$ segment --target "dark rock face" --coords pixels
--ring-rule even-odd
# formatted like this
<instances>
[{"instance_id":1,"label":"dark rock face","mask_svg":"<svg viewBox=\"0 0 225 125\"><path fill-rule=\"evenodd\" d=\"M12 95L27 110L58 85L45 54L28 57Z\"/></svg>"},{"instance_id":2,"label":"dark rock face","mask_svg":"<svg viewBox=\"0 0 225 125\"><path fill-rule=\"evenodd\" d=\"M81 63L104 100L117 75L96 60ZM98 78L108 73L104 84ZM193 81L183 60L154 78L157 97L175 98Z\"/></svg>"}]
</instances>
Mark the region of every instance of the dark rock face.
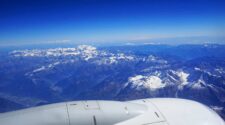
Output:
<instances>
[{"instance_id":1,"label":"dark rock face","mask_svg":"<svg viewBox=\"0 0 225 125\"><path fill-rule=\"evenodd\" d=\"M143 98L166 97L184 98L198 101L211 107L224 117L225 108L225 46L221 45L192 45L170 46L165 45L129 46L107 47L97 48L83 45L75 48L38 49L32 50L22 50L9 52L0 54L0 112L9 111L34 106L64 101L75 100L100 99L117 100L127 100Z\"/></svg>"}]
</instances>

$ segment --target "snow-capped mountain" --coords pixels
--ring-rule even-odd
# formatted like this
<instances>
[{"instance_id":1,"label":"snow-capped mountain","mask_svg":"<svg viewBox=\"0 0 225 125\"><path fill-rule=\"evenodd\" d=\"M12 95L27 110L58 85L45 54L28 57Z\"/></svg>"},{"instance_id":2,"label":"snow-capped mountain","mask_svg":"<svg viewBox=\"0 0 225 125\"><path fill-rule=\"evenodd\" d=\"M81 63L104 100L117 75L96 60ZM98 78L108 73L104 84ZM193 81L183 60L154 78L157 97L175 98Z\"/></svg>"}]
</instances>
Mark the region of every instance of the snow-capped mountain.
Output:
<instances>
[{"instance_id":1,"label":"snow-capped mountain","mask_svg":"<svg viewBox=\"0 0 225 125\"><path fill-rule=\"evenodd\" d=\"M170 70L172 71L168 71L172 74L167 73L165 77L163 74L163 76L161 75L162 73L158 71L156 72L158 73L153 73L156 75L149 75L145 76L141 75L137 75L133 77L130 77L127 84L126 83L125 87L131 84L132 88L138 89L138 90L142 89L146 89L155 90L163 88L167 86L175 85L180 87L181 88L186 85L189 84L187 79L189 75L189 74L186 73L182 71L177 71Z\"/></svg>"},{"instance_id":2,"label":"snow-capped mountain","mask_svg":"<svg viewBox=\"0 0 225 125\"><path fill-rule=\"evenodd\" d=\"M152 97L171 97L192 99L203 103L211 107L218 112L224 117L225 112L224 108L225 102L225 46L221 45L212 45L213 47L202 45L182 45L178 46L156 45L132 46L103 47L97 48L93 46L85 45L81 45L73 48L59 48L39 49L15 50L5 54L1 54L0 64L0 99L9 101L5 103L20 105L20 108L33 106L62 101L88 99L108 99L125 100ZM12 108L12 110L17 108Z\"/></svg>"},{"instance_id":3,"label":"snow-capped mountain","mask_svg":"<svg viewBox=\"0 0 225 125\"><path fill-rule=\"evenodd\" d=\"M135 57L131 55L126 55L123 53L119 53L115 54L103 51L100 51L95 48L95 47L87 45L79 45L78 47L74 48L64 48L46 49L42 49L24 50L17 50L10 52L10 55L17 57L57 57L74 57L74 58L78 57L83 60L88 61L92 59L99 59L94 63L106 64L110 63L108 64L117 63L118 61L125 60L130 61L134 59ZM98 61L100 60L101 62ZM153 56L152 58L154 58Z\"/></svg>"},{"instance_id":4,"label":"snow-capped mountain","mask_svg":"<svg viewBox=\"0 0 225 125\"><path fill-rule=\"evenodd\" d=\"M81 45L76 48L61 48L47 49L43 49L25 50L16 50L10 53L12 55L18 57L50 57L54 57L71 56L79 56L83 58L81 59L88 60L92 58L95 58L98 54L98 52L95 47L85 45Z\"/></svg>"}]
</instances>

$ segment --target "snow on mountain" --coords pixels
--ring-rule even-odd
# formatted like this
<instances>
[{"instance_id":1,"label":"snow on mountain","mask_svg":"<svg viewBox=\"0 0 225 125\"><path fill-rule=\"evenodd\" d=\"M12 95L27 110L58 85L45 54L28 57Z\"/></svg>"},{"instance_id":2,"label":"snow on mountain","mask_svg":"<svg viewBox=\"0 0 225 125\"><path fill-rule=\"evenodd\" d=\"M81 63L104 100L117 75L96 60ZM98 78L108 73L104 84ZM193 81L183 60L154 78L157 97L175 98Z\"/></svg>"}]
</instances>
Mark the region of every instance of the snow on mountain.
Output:
<instances>
[{"instance_id":1,"label":"snow on mountain","mask_svg":"<svg viewBox=\"0 0 225 125\"><path fill-rule=\"evenodd\" d=\"M87 61L92 58L96 57L98 54L98 52L96 48L92 46L85 45L81 45L77 47L77 49L80 53L80 54L83 58L83 59Z\"/></svg>"},{"instance_id":2,"label":"snow on mountain","mask_svg":"<svg viewBox=\"0 0 225 125\"><path fill-rule=\"evenodd\" d=\"M104 61L100 64L104 64L108 63L110 64L117 63L122 60L129 61L133 60L135 57L128 55L123 54L125 53L119 53L115 54L103 51L98 50L95 47L87 45L80 45L76 48L64 48L46 49L42 49L24 50L17 50L10 52L10 55L17 57L55 57L68 56L77 57L81 57L83 60L88 61L91 59L99 57L102 57L98 60L103 59L100 61ZM99 64L101 63L99 62L98 62Z\"/></svg>"},{"instance_id":3,"label":"snow on mountain","mask_svg":"<svg viewBox=\"0 0 225 125\"><path fill-rule=\"evenodd\" d=\"M76 48L62 48L46 49L41 49L25 50L17 50L13 51L10 53L11 55L19 57L19 56L28 57L35 57L52 56L56 57L59 56L76 56L81 54L81 52L83 52L82 54L87 57L92 55L96 53L95 52L93 48L92 47L88 47L83 45Z\"/></svg>"},{"instance_id":4,"label":"snow on mountain","mask_svg":"<svg viewBox=\"0 0 225 125\"><path fill-rule=\"evenodd\" d=\"M47 69L53 68L55 66L60 64L60 62L55 62L51 64L49 64L46 66L42 66L38 68L33 70L32 73L35 73L46 70ZM30 74L28 75L32 75L29 73L27 74L26 75Z\"/></svg>"},{"instance_id":5,"label":"snow on mountain","mask_svg":"<svg viewBox=\"0 0 225 125\"><path fill-rule=\"evenodd\" d=\"M39 72L46 69L46 68L47 67L43 66L37 69L33 70L33 73L38 72Z\"/></svg>"},{"instance_id":6,"label":"snow on mountain","mask_svg":"<svg viewBox=\"0 0 225 125\"><path fill-rule=\"evenodd\" d=\"M32 57L32 58L36 57L45 58L44 60L49 59L46 65L44 62L40 67L40 65L33 69L33 71L25 74L27 76L32 76L34 72L35 73L40 73L38 72L49 70L56 66L60 64L72 64L80 61L81 60L85 61L89 63L93 63L99 65L108 65L121 63L125 61L133 61L138 58L137 57L133 55L129 55L122 53L111 53L106 51L100 50L99 50L95 47L87 45L80 45L75 48L66 48L42 49L22 50L16 50L9 53L11 56L16 57L22 57L27 58Z\"/></svg>"},{"instance_id":7,"label":"snow on mountain","mask_svg":"<svg viewBox=\"0 0 225 125\"><path fill-rule=\"evenodd\" d=\"M224 69L221 67L220 68L216 68L215 71L219 73L220 74L221 74L225 73Z\"/></svg>"},{"instance_id":8,"label":"snow on mountain","mask_svg":"<svg viewBox=\"0 0 225 125\"><path fill-rule=\"evenodd\" d=\"M151 76L135 75L137 76L130 77L128 81L128 83L130 83L132 87L133 88L137 88L135 89L140 90L144 88L147 89L145 88L152 90L154 90L165 87L165 83L163 83L161 79L159 77L155 76ZM127 83L126 85L128 85Z\"/></svg>"},{"instance_id":9,"label":"snow on mountain","mask_svg":"<svg viewBox=\"0 0 225 125\"><path fill-rule=\"evenodd\" d=\"M61 63L59 62L54 62L53 64L49 64L48 67L49 68L50 68L55 66Z\"/></svg>"},{"instance_id":10,"label":"snow on mountain","mask_svg":"<svg viewBox=\"0 0 225 125\"><path fill-rule=\"evenodd\" d=\"M145 89L156 90L167 86L174 85L178 86L179 89L183 89L183 87L189 84L188 79L189 74L183 71L177 70L171 70L167 71L156 71L150 74L146 75L138 75L130 77L129 77L128 81L125 85L125 87L129 85L131 85L131 87L136 89L138 90Z\"/></svg>"},{"instance_id":11,"label":"snow on mountain","mask_svg":"<svg viewBox=\"0 0 225 125\"><path fill-rule=\"evenodd\" d=\"M213 110L221 112L224 108L225 107L212 106L210 106Z\"/></svg>"},{"instance_id":12,"label":"snow on mountain","mask_svg":"<svg viewBox=\"0 0 225 125\"><path fill-rule=\"evenodd\" d=\"M35 68L32 72L28 73L31 77L35 73L51 69L56 66L60 64L75 63L76 59L75 58L92 63L99 65L109 65L116 64L124 62L130 62L134 61L139 62L143 62L147 64L148 68L141 69L142 73L148 73L146 74L141 74L134 76L130 76L125 86L130 84L134 88L138 90L145 89L155 90L171 85L177 85L179 90L182 90L185 85L192 84L192 88L199 89L205 87L205 83L203 78L201 78L196 81L192 83L188 81L189 73L179 69L170 70L172 69L162 70L170 65L168 61L159 57L153 55L143 56L132 55L121 53L111 53L103 50L99 50L95 47L87 45L81 45L74 48L65 48L45 49L23 50L19 50L11 52L10 54L16 57L20 56L25 57L60 57L45 65ZM195 71L200 71L211 75L211 73L205 70L195 67ZM70 57L65 59L64 57ZM147 72L151 72L150 74Z\"/></svg>"},{"instance_id":13,"label":"snow on mountain","mask_svg":"<svg viewBox=\"0 0 225 125\"><path fill-rule=\"evenodd\" d=\"M132 61L136 58L134 56L126 55L123 53L119 53L115 54L108 54L108 55L105 59L103 56L104 62L105 60L104 64L108 64L106 63L111 64L116 64L121 61Z\"/></svg>"},{"instance_id":14,"label":"snow on mountain","mask_svg":"<svg viewBox=\"0 0 225 125\"><path fill-rule=\"evenodd\" d=\"M76 48L64 48L46 49L42 49L24 50L17 50L10 52L10 56L11 55L15 57L66 57L71 57L73 58L67 59L66 60L60 59L61 64L62 63L73 63L76 61L72 59L74 58L79 58L85 61L90 61L91 59L91 62L100 65L117 64L118 62L125 61L133 61L137 58L133 55L127 55L123 53L112 53L104 51L97 50L95 47L87 45L80 45ZM49 64L48 66L44 66L38 68L33 71L35 72L37 72L45 69L44 68L50 68L56 65L52 64Z\"/></svg>"},{"instance_id":15,"label":"snow on mountain","mask_svg":"<svg viewBox=\"0 0 225 125\"><path fill-rule=\"evenodd\" d=\"M182 87L183 86L188 84L188 78L189 74L182 71L180 71L176 72L176 73L179 78L181 82Z\"/></svg>"},{"instance_id":16,"label":"snow on mountain","mask_svg":"<svg viewBox=\"0 0 225 125\"><path fill-rule=\"evenodd\" d=\"M204 80L202 76L198 79L198 81L192 85L192 88L197 89L204 89L207 85Z\"/></svg>"},{"instance_id":17,"label":"snow on mountain","mask_svg":"<svg viewBox=\"0 0 225 125\"><path fill-rule=\"evenodd\" d=\"M209 71L205 70L207 69L202 69L197 67L193 68L197 71L207 74L210 76L216 77L220 77L222 76L218 76L214 74ZM224 70L219 69L215 69L213 70L220 73L224 73L222 71Z\"/></svg>"},{"instance_id":18,"label":"snow on mountain","mask_svg":"<svg viewBox=\"0 0 225 125\"><path fill-rule=\"evenodd\" d=\"M150 62L162 64L166 64L169 62L165 60L155 56L151 55L150 55L144 58L143 59L144 62Z\"/></svg>"}]
</instances>

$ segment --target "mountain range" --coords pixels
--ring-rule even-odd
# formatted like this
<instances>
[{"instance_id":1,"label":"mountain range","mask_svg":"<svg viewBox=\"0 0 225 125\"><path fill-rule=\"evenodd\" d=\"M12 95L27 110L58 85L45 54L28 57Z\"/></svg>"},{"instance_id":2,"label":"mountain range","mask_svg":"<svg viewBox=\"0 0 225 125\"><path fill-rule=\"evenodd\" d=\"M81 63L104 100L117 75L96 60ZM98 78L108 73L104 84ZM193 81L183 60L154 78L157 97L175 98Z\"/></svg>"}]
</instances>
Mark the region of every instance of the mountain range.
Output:
<instances>
[{"instance_id":1,"label":"mountain range","mask_svg":"<svg viewBox=\"0 0 225 125\"><path fill-rule=\"evenodd\" d=\"M110 46L100 46L96 47L88 45L81 45L69 48L44 48L16 50L0 53L0 112L3 112L41 105L58 102L76 100L93 100L97 99L102 100L127 100L144 98L167 97L191 99L202 103L210 107L219 113L225 119L225 45L212 44L190 45L160 45L132 45Z\"/></svg>"}]
</instances>

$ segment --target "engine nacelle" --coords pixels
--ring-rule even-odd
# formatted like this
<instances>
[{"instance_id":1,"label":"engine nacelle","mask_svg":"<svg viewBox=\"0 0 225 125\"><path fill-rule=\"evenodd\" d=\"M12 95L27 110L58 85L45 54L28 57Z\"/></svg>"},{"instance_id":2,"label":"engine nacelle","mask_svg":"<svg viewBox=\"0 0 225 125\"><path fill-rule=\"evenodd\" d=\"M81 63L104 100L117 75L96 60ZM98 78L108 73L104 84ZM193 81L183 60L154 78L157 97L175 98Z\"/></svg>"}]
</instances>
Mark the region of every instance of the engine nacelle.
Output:
<instances>
[{"instance_id":1,"label":"engine nacelle","mask_svg":"<svg viewBox=\"0 0 225 125\"><path fill-rule=\"evenodd\" d=\"M223 120L213 111L209 108L199 103L193 101L181 99L160 98L156 99L144 99L125 102L115 101L77 101L61 103L53 104L32 108L11 112L0 114L0 125L225 125Z\"/></svg>"}]
</instances>

